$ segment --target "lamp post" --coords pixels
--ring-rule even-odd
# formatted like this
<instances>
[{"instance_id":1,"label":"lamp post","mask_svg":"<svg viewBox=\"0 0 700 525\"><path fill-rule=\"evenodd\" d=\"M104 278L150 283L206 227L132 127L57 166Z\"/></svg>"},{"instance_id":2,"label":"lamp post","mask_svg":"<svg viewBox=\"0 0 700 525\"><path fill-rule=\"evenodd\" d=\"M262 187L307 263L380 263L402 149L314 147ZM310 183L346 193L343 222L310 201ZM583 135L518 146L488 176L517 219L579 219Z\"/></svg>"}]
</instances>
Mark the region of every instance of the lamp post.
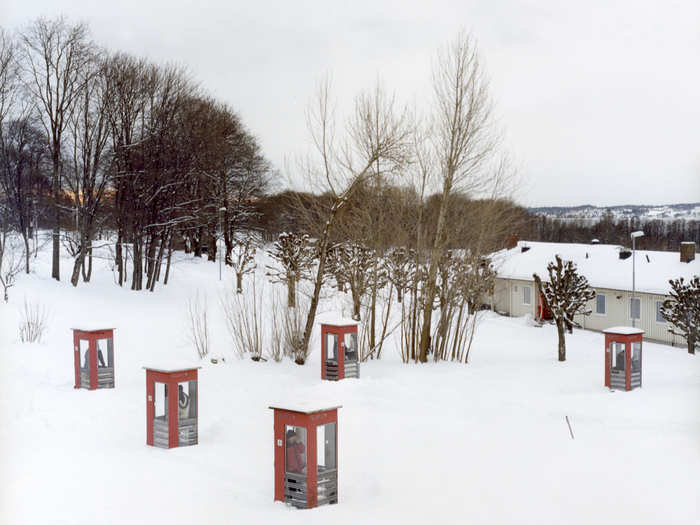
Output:
<instances>
[{"instance_id":1,"label":"lamp post","mask_svg":"<svg viewBox=\"0 0 700 525\"><path fill-rule=\"evenodd\" d=\"M636 231L631 233L632 244L633 252L633 276L632 297L630 307L630 312L632 319L632 324L635 328L635 318L633 317L632 306L634 304L635 294L635 268L636 238L644 236L644 231Z\"/></svg>"},{"instance_id":2,"label":"lamp post","mask_svg":"<svg viewBox=\"0 0 700 525\"><path fill-rule=\"evenodd\" d=\"M219 215L219 240L218 244L219 270L219 280L222 281L222 262L223 252L222 248L223 234L224 233L223 226L223 217L225 210L226 212L226 207L220 207L219 210L220 214Z\"/></svg>"}]
</instances>

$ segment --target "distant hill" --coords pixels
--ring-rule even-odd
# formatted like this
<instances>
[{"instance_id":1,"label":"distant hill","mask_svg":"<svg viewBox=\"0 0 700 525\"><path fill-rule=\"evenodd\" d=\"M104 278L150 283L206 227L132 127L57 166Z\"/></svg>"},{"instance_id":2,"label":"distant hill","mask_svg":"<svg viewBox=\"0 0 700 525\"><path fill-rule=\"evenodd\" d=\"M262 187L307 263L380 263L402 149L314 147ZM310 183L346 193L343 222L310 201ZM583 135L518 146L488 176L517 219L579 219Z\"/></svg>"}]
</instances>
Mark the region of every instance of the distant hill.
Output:
<instances>
[{"instance_id":1,"label":"distant hill","mask_svg":"<svg viewBox=\"0 0 700 525\"><path fill-rule=\"evenodd\" d=\"M664 220L675 220L679 219L692 220L700 220L700 202L692 203L660 205L627 205L600 207L591 205L552 207L532 207L527 209L532 214L562 219L583 219L588 221L602 218L609 211L615 219L622 219L637 218L643 221L659 219Z\"/></svg>"}]
</instances>

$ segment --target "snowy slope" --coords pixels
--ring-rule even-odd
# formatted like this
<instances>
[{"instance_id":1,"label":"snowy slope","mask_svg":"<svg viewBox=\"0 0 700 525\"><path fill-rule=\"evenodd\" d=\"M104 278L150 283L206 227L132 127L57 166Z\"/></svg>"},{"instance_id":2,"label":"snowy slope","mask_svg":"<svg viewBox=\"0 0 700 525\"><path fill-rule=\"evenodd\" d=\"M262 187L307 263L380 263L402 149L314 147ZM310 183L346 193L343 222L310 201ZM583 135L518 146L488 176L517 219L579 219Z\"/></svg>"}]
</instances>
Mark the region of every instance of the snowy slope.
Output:
<instances>
[{"instance_id":1,"label":"snowy slope","mask_svg":"<svg viewBox=\"0 0 700 525\"><path fill-rule=\"evenodd\" d=\"M0 306L0 441L0 524L243 523L479 523L588 524L593 523L694 524L700 520L700 362L682 349L645 343L643 389L627 393L609 391L603 387L603 334L579 331L568 337L568 362L556 362L556 333L553 327L533 328L525 320L486 315L477 333L469 365L446 364L404 365L391 345L382 361L362 364L362 379L321 383L318 344L307 365L300 367L288 361L260 363L233 358L218 310L218 294L231 287L231 274L223 285L217 281L218 265L180 257L169 285L151 294L116 288L108 270L97 270L94 283L76 288L50 280L47 259L40 260L35 274L23 278L12 292L10 304ZM302 512L273 501L273 444L271 403L283 400L339 403L339 504ZM168 451L145 445L145 362L200 364L200 445ZM96 391L74 390L70 325L103 322L115 327L116 389ZM185 302L196 290L208 296L216 354L228 356L224 365L199 362L183 333ZM23 345L16 341L17 312L24 298L39 299L51 309L50 329L43 344ZM321 309L333 316L335 299L328 298ZM576 439L571 439L564 418L568 414Z\"/></svg>"}]
</instances>

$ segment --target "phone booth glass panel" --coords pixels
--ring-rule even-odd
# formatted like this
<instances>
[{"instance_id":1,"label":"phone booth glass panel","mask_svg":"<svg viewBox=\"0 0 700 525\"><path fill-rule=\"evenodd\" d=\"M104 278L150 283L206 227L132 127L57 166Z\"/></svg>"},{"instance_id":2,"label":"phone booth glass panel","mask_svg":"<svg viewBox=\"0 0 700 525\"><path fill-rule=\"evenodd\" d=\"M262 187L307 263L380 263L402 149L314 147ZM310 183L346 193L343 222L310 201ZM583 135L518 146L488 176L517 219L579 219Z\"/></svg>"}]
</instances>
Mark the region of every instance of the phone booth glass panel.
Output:
<instances>
[{"instance_id":1,"label":"phone booth glass panel","mask_svg":"<svg viewBox=\"0 0 700 525\"><path fill-rule=\"evenodd\" d=\"M275 500L285 502L298 508L310 508L329 503L338 503L337 472L337 410L339 405L326 408L292 408L270 407L274 410L275 468Z\"/></svg>"},{"instance_id":2,"label":"phone booth glass panel","mask_svg":"<svg viewBox=\"0 0 700 525\"><path fill-rule=\"evenodd\" d=\"M346 363L350 361L350 362L354 362L358 361L358 352L357 335L356 331L351 333L346 333L344 338L345 354L345 359Z\"/></svg>"},{"instance_id":3,"label":"phone booth glass panel","mask_svg":"<svg viewBox=\"0 0 700 525\"><path fill-rule=\"evenodd\" d=\"M75 388L95 389L100 388L114 388L115 384L114 363L114 351L113 328L92 330L73 328L74 348Z\"/></svg>"},{"instance_id":4,"label":"phone booth glass panel","mask_svg":"<svg viewBox=\"0 0 700 525\"><path fill-rule=\"evenodd\" d=\"M286 425L285 440L285 470L287 474L307 474L307 462L306 458L307 452L307 441L306 428L298 426Z\"/></svg>"},{"instance_id":5,"label":"phone booth glass panel","mask_svg":"<svg viewBox=\"0 0 700 525\"><path fill-rule=\"evenodd\" d=\"M171 370L167 369L146 368L147 412L147 441L149 445L165 448L194 445L198 443L198 387L197 368Z\"/></svg>"},{"instance_id":6,"label":"phone booth glass panel","mask_svg":"<svg viewBox=\"0 0 700 525\"><path fill-rule=\"evenodd\" d=\"M337 362L338 358L338 351L337 353L338 345L338 335L334 333L328 333L326 342L328 351L328 355L327 360Z\"/></svg>"}]
</instances>

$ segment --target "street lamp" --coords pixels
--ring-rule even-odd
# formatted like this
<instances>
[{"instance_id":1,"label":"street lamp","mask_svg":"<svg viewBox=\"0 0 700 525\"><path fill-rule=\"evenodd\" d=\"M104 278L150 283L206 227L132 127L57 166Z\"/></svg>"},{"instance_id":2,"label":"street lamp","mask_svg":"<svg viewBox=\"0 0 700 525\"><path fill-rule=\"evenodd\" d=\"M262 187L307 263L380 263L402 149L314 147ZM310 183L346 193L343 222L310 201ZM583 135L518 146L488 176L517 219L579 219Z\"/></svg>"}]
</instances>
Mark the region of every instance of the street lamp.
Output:
<instances>
[{"instance_id":1,"label":"street lamp","mask_svg":"<svg viewBox=\"0 0 700 525\"><path fill-rule=\"evenodd\" d=\"M633 315L632 308L633 303L634 305L635 293L635 254L636 246L635 244L636 238L645 236L643 231L636 231L631 233L632 244L633 252L633 283L632 297L630 307L630 312L632 319L632 324L635 328L635 319ZM641 307L640 310L641 313Z\"/></svg>"}]
</instances>

